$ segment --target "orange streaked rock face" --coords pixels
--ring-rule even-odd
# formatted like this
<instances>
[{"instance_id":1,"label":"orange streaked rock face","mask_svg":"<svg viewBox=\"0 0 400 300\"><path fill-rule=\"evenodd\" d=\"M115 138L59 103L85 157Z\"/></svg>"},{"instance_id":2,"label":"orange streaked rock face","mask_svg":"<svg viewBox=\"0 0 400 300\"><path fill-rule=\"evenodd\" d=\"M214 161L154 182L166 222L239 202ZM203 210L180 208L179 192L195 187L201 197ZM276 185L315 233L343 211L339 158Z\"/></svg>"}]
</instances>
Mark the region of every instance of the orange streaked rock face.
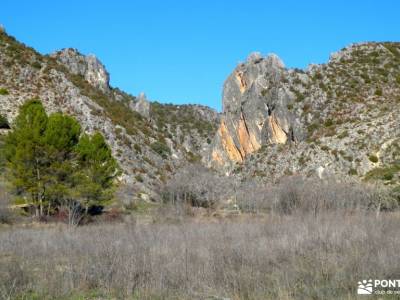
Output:
<instances>
[{"instance_id":1,"label":"orange streaked rock face","mask_svg":"<svg viewBox=\"0 0 400 300\"><path fill-rule=\"evenodd\" d=\"M268 118L268 123L271 133L270 137L269 138L270 142L276 144L285 144L287 140L287 135L282 129L278 123L274 113Z\"/></svg>"},{"instance_id":2,"label":"orange streaked rock face","mask_svg":"<svg viewBox=\"0 0 400 300\"><path fill-rule=\"evenodd\" d=\"M222 165L224 162L220 152L219 151L214 149L211 155L212 161L216 162L218 165Z\"/></svg>"},{"instance_id":3,"label":"orange streaked rock face","mask_svg":"<svg viewBox=\"0 0 400 300\"><path fill-rule=\"evenodd\" d=\"M249 131L242 113L236 127L236 131L231 133L228 129L224 120L222 120L218 131L222 145L222 149L231 161L242 163L246 156L256 151L261 147L262 141L257 140L255 134ZM272 114L267 120L271 134L269 137L269 142L276 144L284 144L287 140L287 135L281 127L274 114ZM224 163L223 155L219 149L214 149L211 156L212 160L221 165ZM240 143L235 145L235 138Z\"/></svg>"},{"instance_id":4,"label":"orange streaked rock face","mask_svg":"<svg viewBox=\"0 0 400 300\"><path fill-rule=\"evenodd\" d=\"M244 76L243 72L238 71L238 72L235 73L236 79L237 79L240 91L242 94L247 88L247 84L245 79Z\"/></svg>"},{"instance_id":5,"label":"orange streaked rock face","mask_svg":"<svg viewBox=\"0 0 400 300\"><path fill-rule=\"evenodd\" d=\"M239 141L240 145L239 149L243 157L257 150L261 147L259 142L258 142L253 134L249 132L246 123L246 119L245 121L244 117L242 112L237 129L237 134Z\"/></svg>"},{"instance_id":6,"label":"orange streaked rock face","mask_svg":"<svg viewBox=\"0 0 400 300\"><path fill-rule=\"evenodd\" d=\"M228 156L231 161L239 162L243 162L243 158L244 158L242 154L239 150L235 144L233 139L229 133L224 120L222 120L218 132L221 138L222 145Z\"/></svg>"},{"instance_id":7,"label":"orange streaked rock face","mask_svg":"<svg viewBox=\"0 0 400 300\"><path fill-rule=\"evenodd\" d=\"M283 78L288 75L283 63L277 56L273 54L263 57L258 53L252 53L245 63L240 63L227 79L224 84L223 95L223 114L221 123L208 157L211 165L215 164L224 168L229 171L236 163L243 163L246 156L259 150L262 145L273 144L283 144L291 140L295 140L297 132L293 129L294 119L288 109L288 103L293 101L293 95L285 85Z\"/></svg>"},{"instance_id":8,"label":"orange streaked rock face","mask_svg":"<svg viewBox=\"0 0 400 300\"><path fill-rule=\"evenodd\" d=\"M242 115L237 127L236 132L232 133L237 136L232 136L228 129L224 120L222 120L218 131L223 149L231 161L242 163L245 156L259 149L261 146L254 135L247 130L246 121ZM223 164L223 156L218 149L214 149L211 156L212 160L219 164ZM234 139L238 139L239 145L235 144Z\"/></svg>"}]
</instances>

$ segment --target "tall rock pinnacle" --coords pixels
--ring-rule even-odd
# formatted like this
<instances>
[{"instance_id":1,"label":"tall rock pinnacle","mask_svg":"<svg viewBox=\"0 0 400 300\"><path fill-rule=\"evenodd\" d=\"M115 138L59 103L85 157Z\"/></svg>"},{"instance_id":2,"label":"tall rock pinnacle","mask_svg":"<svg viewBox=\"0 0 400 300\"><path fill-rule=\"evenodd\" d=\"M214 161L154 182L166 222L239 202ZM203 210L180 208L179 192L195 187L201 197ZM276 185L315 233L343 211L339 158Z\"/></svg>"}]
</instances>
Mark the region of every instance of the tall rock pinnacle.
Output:
<instances>
[{"instance_id":1,"label":"tall rock pinnacle","mask_svg":"<svg viewBox=\"0 0 400 300\"><path fill-rule=\"evenodd\" d=\"M292 101L291 94L283 84L283 79L287 72L282 61L273 53L264 58L258 53L251 53L245 63L239 64L225 82L223 90L223 115L219 129L214 139L210 156L210 164L228 167L237 162L241 163L247 155L257 150L263 145L269 143L285 143L299 139L298 128L295 124L294 119L286 106Z\"/></svg>"}]
</instances>

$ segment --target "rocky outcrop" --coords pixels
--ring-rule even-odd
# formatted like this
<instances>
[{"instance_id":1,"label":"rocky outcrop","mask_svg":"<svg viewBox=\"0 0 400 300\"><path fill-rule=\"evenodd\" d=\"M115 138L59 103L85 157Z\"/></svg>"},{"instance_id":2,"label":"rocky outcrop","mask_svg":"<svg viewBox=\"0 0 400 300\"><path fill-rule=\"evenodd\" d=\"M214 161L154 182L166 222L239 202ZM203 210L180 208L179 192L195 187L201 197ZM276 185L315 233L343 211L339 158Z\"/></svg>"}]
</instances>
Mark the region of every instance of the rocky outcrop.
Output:
<instances>
[{"instance_id":1,"label":"rocky outcrop","mask_svg":"<svg viewBox=\"0 0 400 300\"><path fill-rule=\"evenodd\" d=\"M233 161L241 162L229 173L244 179L255 176L260 180L274 182L285 176L294 174L324 178L336 177L341 180L352 180L358 177L364 180L384 181L385 185L397 184L400 174L400 143L398 138L400 134L399 116L400 106L400 43L373 43L367 42L348 46L330 56L330 60L325 64L312 64L306 70L278 68L275 78L280 82L269 83L267 88L263 91L269 111L267 117L266 136L261 135L263 147L249 154L242 160L243 155L229 157ZM231 113L232 107L238 107L237 99L241 99L252 90L251 82L246 78L246 72L239 68L234 73L238 85L236 93L224 105L229 108L224 115L226 125L234 115L235 130L241 128L242 119L253 121L251 116ZM226 154L229 143L222 143L220 134L216 139L211 160L224 163L230 160ZM239 139L234 145L240 154L242 145L250 143ZM225 130L230 132L229 137L234 140L235 131ZM254 68L250 62L245 63L246 68ZM271 76L271 71L265 69L266 76ZM257 96L253 96L252 101L257 103Z\"/></svg>"},{"instance_id":2,"label":"rocky outcrop","mask_svg":"<svg viewBox=\"0 0 400 300\"><path fill-rule=\"evenodd\" d=\"M150 114L150 103L147 99L145 94L144 93L140 93L135 102L131 102L129 105L132 110L136 111L146 118L149 118Z\"/></svg>"},{"instance_id":3,"label":"rocky outcrop","mask_svg":"<svg viewBox=\"0 0 400 300\"><path fill-rule=\"evenodd\" d=\"M213 142L210 158L210 164L216 166L230 167L235 163L242 163L247 155L256 151L263 145L270 143L275 144L283 144L289 142L296 142L302 138L301 127L292 113L288 110L288 106L294 101L294 96L285 83L287 72L282 61L273 53L264 58L258 53L253 53L248 58L246 62L238 65L237 67L224 83L223 94L223 111L220 126Z\"/></svg>"},{"instance_id":4,"label":"rocky outcrop","mask_svg":"<svg viewBox=\"0 0 400 300\"><path fill-rule=\"evenodd\" d=\"M110 90L109 83L109 74L102 63L93 55L86 55L80 54L78 50L71 48L66 48L52 54L51 56L55 58L66 67L71 73L76 75L80 75L93 86L99 89L104 92L108 92Z\"/></svg>"}]
</instances>

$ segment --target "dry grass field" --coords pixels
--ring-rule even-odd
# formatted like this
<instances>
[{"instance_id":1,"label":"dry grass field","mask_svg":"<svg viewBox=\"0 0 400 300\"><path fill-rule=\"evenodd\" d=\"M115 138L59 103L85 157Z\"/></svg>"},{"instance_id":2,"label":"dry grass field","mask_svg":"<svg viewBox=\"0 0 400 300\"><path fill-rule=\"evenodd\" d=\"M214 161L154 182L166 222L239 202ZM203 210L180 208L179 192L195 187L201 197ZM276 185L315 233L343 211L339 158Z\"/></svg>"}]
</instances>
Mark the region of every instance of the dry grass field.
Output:
<instances>
[{"instance_id":1,"label":"dry grass field","mask_svg":"<svg viewBox=\"0 0 400 300\"><path fill-rule=\"evenodd\" d=\"M400 216L396 213L377 214L360 211L355 212L335 211L322 213L317 216L301 212L290 215L268 215L260 217L242 217L218 219L213 222L200 222L187 218L165 223L143 224L132 222L77 227L71 228L61 225L26 228L19 226L2 227L0 231L0 299L356 299L357 281L366 278L392 278L400 275L400 234Z\"/></svg>"}]
</instances>

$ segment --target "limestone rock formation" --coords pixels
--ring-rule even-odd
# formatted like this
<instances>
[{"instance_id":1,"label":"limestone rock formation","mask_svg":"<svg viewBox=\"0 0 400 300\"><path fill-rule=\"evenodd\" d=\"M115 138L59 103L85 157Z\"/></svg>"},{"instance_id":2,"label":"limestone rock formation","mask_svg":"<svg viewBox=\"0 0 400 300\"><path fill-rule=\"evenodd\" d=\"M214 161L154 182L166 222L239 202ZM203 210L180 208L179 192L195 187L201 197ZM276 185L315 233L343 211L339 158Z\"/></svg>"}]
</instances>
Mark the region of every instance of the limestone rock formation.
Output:
<instances>
[{"instance_id":1,"label":"limestone rock formation","mask_svg":"<svg viewBox=\"0 0 400 300\"><path fill-rule=\"evenodd\" d=\"M263 57L258 53L251 54L245 63L239 64L224 84L223 97L223 112L219 127L206 160L208 164L233 176L238 176L245 180L250 177L271 182L289 175L317 176L323 178L335 176L343 180L352 180L356 178L366 180L382 180L389 185L398 182L400 175L400 127L399 123L400 107L400 43L392 42L379 43L366 42L351 45L331 55L327 64L313 64L304 70L298 69L286 69L280 59L274 55Z\"/></svg>"},{"instance_id":2,"label":"limestone rock formation","mask_svg":"<svg viewBox=\"0 0 400 300\"><path fill-rule=\"evenodd\" d=\"M285 135L279 134L279 128L286 132L281 122L276 126L273 118L269 117L270 129L275 128L277 138L263 141L263 147L259 150L247 155L245 160L234 167L230 174L246 178L256 176L259 180L276 181L282 177L294 174L306 176L335 177L344 180L362 179L383 181L387 185L396 184L400 177L400 127L399 123L400 107L400 43L389 42L383 43L366 42L351 45L331 55L330 60L325 64L314 64L305 69L288 69L283 72L278 86L281 95L285 94L289 97L278 97L278 99L294 99L294 101L288 101L286 106L294 123L291 122L296 143L275 144L285 140ZM240 127L240 122L236 120L236 128ZM299 132L297 124L301 124Z\"/></svg>"},{"instance_id":3,"label":"limestone rock formation","mask_svg":"<svg viewBox=\"0 0 400 300\"><path fill-rule=\"evenodd\" d=\"M91 85L99 89L104 92L108 92L110 88L109 85L109 74L102 63L93 55L84 55L80 53L77 49L70 48L66 48L52 54L51 56L55 58L66 67L72 74L79 75L83 76Z\"/></svg>"},{"instance_id":4,"label":"limestone rock formation","mask_svg":"<svg viewBox=\"0 0 400 300\"><path fill-rule=\"evenodd\" d=\"M211 155L211 165L228 167L237 162L241 163L247 155L256 151L263 145L268 143L277 144L284 144L288 142L296 142L301 139L301 127L294 116L288 109L288 105L293 102L294 96L284 84L287 72L282 61L273 53L264 58L258 53L252 53L245 63L241 63L225 81L223 91L223 112L219 129L214 140Z\"/></svg>"}]
</instances>

